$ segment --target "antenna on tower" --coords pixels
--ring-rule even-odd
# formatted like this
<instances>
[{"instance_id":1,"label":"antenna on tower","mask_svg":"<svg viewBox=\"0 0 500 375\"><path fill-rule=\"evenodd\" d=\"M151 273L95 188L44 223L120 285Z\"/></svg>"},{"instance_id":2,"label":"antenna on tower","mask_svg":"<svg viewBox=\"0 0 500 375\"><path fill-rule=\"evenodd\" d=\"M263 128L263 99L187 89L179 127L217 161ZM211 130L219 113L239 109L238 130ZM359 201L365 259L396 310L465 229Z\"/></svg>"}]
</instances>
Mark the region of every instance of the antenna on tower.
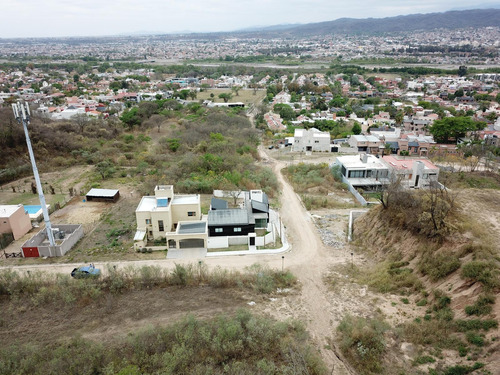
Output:
<instances>
[{"instance_id":1,"label":"antenna on tower","mask_svg":"<svg viewBox=\"0 0 500 375\"><path fill-rule=\"evenodd\" d=\"M18 102L12 105L14 115L18 123L22 124L24 129L28 150L33 171L40 202L46 227L47 237L51 248L55 246L55 243L47 207L36 163L28 131L28 125L30 121L30 109L27 102L22 103ZM50 249L50 253L52 256L52 249Z\"/></svg>"}]
</instances>

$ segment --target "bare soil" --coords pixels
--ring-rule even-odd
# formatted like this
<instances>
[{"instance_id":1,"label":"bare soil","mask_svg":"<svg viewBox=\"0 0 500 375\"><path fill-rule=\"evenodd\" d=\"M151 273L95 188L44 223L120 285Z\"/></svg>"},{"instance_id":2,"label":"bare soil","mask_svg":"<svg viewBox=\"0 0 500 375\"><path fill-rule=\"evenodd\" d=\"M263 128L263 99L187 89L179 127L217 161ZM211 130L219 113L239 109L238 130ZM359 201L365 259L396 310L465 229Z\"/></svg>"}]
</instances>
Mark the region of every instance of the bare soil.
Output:
<instances>
[{"instance_id":1,"label":"bare soil","mask_svg":"<svg viewBox=\"0 0 500 375\"><path fill-rule=\"evenodd\" d=\"M4 345L22 342L51 342L79 335L104 342L112 340L118 336L124 336L146 326L167 325L178 321L191 314L199 318L208 318L221 313L230 314L246 306L249 300L263 297L246 295L239 290L223 289L214 289L207 286L202 287L170 287L163 289L130 291L120 295L109 294L97 301L81 301L77 304L62 306L47 305L34 308L28 303L20 306L18 302L3 304L0 328L0 336Z\"/></svg>"}]
</instances>

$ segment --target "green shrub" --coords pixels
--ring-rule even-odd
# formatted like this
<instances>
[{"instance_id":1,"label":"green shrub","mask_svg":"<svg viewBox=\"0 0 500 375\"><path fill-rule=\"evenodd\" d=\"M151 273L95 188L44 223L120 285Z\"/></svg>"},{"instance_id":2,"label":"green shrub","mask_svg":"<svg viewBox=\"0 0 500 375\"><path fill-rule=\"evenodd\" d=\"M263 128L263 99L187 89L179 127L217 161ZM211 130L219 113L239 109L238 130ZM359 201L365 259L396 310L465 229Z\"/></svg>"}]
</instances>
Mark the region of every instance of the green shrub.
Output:
<instances>
[{"instance_id":1,"label":"green shrub","mask_svg":"<svg viewBox=\"0 0 500 375\"><path fill-rule=\"evenodd\" d=\"M406 294L418 291L422 289L423 285L416 275L408 268L398 267L394 266L394 263L379 263L373 270L362 276L362 282L373 288L377 291L383 293L391 293L398 292L402 294Z\"/></svg>"},{"instance_id":2,"label":"green shrub","mask_svg":"<svg viewBox=\"0 0 500 375\"><path fill-rule=\"evenodd\" d=\"M339 336L341 350L353 366L363 373L370 372L380 372L382 369L382 359L386 349L384 337L384 333L389 327L385 321L377 318L369 319L358 317L354 317L350 315L345 315L341 321L337 329Z\"/></svg>"},{"instance_id":3,"label":"green shrub","mask_svg":"<svg viewBox=\"0 0 500 375\"><path fill-rule=\"evenodd\" d=\"M427 300L428 299L424 298L420 300L415 304L418 306L423 306L427 305Z\"/></svg>"},{"instance_id":4,"label":"green shrub","mask_svg":"<svg viewBox=\"0 0 500 375\"><path fill-rule=\"evenodd\" d=\"M471 331L466 333L466 338L468 342L474 345L479 346L484 346L484 337L474 332Z\"/></svg>"},{"instance_id":5,"label":"green shrub","mask_svg":"<svg viewBox=\"0 0 500 375\"><path fill-rule=\"evenodd\" d=\"M191 271L190 270L183 266L178 264L175 264L175 268L172 272L171 274L172 280L173 285L179 285L183 286L187 285L191 275L189 271Z\"/></svg>"},{"instance_id":6,"label":"green shrub","mask_svg":"<svg viewBox=\"0 0 500 375\"><path fill-rule=\"evenodd\" d=\"M439 372L433 369L430 369L429 372L430 375L466 375L471 373L485 366L484 365L484 364L477 362L472 366L468 366L460 365L449 367Z\"/></svg>"},{"instance_id":7,"label":"green shrub","mask_svg":"<svg viewBox=\"0 0 500 375\"><path fill-rule=\"evenodd\" d=\"M433 306L433 311L437 311L446 307L450 305L451 301L451 298L445 294L440 290L438 290L438 289L434 291L434 295L436 299L436 300Z\"/></svg>"},{"instance_id":8,"label":"green shrub","mask_svg":"<svg viewBox=\"0 0 500 375\"><path fill-rule=\"evenodd\" d=\"M459 356L461 357L465 357L467 355L468 349L465 345L460 345L458 349Z\"/></svg>"},{"instance_id":9,"label":"green shrub","mask_svg":"<svg viewBox=\"0 0 500 375\"><path fill-rule=\"evenodd\" d=\"M401 337L406 341L411 342L417 345L430 345L437 349L449 349L458 350L459 346L462 345L462 341L454 334L454 322L442 319L431 319L429 314L429 320L425 319L419 323L412 321L403 323L400 329Z\"/></svg>"},{"instance_id":10,"label":"green shrub","mask_svg":"<svg viewBox=\"0 0 500 375\"><path fill-rule=\"evenodd\" d=\"M435 361L435 359L431 356L418 356L412 361L413 366L416 366L429 363L434 363Z\"/></svg>"},{"instance_id":11,"label":"green shrub","mask_svg":"<svg viewBox=\"0 0 500 375\"><path fill-rule=\"evenodd\" d=\"M464 332L472 330L478 331L479 330L483 330L487 331L493 328L498 328L498 321L490 319L488 320L470 319L472 320L456 320L455 323L457 331Z\"/></svg>"},{"instance_id":12,"label":"green shrub","mask_svg":"<svg viewBox=\"0 0 500 375\"><path fill-rule=\"evenodd\" d=\"M480 295L474 304L465 307L465 311L467 315L478 315L478 316L490 314L492 310L492 306L491 305L495 303L495 297L491 295Z\"/></svg>"},{"instance_id":13,"label":"green shrub","mask_svg":"<svg viewBox=\"0 0 500 375\"><path fill-rule=\"evenodd\" d=\"M424 275L428 275L432 281L436 281L447 276L459 268L460 268L461 263L457 256L447 253L440 253L438 254L428 253L422 257L419 263L419 269Z\"/></svg>"},{"instance_id":14,"label":"green shrub","mask_svg":"<svg viewBox=\"0 0 500 375\"><path fill-rule=\"evenodd\" d=\"M318 354L307 343L307 336L303 326L296 322L277 322L267 318L254 316L247 311L240 310L233 317L219 316L209 320L198 320L190 316L180 322L167 327L151 327L123 338L117 337L103 344L81 338L57 342L6 347L0 347L0 374L118 374L125 375L148 374L255 374L271 373L325 375L327 371Z\"/></svg>"},{"instance_id":15,"label":"green shrub","mask_svg":"<svg viewBox=\"0 0 500 375\"><path fill-rule=\"evenodd\" d=\"M498 274L498 269L493 262L477 261L471 261L463 266L461 274L464 279L470 279L477 282L480 282L485 288L490 289L497 287L499 285Z\"/></svg>"},{"instance_id":16,"label":"green shrub","mask_svg":"<svg viewBox=\"0 0 500 375\"><path fill-rule=\"evenodd\" d=\"M453 320L454 316L454 312L451 308L447 307L446 307L436 311L435 314L436 319L443 320L451 322Z\"/></svg>"}]
</instances>

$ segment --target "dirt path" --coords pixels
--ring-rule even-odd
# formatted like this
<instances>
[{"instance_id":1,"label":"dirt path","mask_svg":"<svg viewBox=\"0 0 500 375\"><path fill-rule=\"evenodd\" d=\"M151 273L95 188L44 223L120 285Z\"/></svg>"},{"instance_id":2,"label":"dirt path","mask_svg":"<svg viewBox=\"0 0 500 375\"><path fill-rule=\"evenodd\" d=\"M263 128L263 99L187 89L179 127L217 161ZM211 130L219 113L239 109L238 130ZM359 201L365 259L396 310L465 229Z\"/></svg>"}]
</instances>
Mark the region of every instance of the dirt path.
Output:
<instances>
[{"instance_id":1,"label":"dirt path","mask_svg":"<svg viewBox=\"0 0 500 375\"><path fill-rule=\"evenodd\" d=\"M285 256L284 263L286 268L296 275L302 285L301 293L294 302L295 306L287 305L287 309L294 309L298 311L290 311L288 315L303 318L310 334L327 365L333 374L350 374L355 373L339 358L338 351L332 344L331 338L334 333L335 325L332 313L341 302L338 298L332 298L323 281L323 277L333 265L346 262L348 253L344 250L327 249L322 242L310 214L306 211L297 195L281 173L281 169L286 166L286 162L271 159L261 147L262 163L267 164L273 168L281 184L281 214L288 233L291 249ZM280 268L282 264L282 255L271 255L207 258L202 261L211 268L217 266L240 269L255 263L262 263L274 268ZM174 260L151 260L147 261L131 261L109 262L105 264L96 263L96 267L104 268L109 265L114 265L118 267L152 265L168 268L174 267ZM56 273L69 273L76 265L68 264L52 264L50 265L26 266L15 267L19 270L41 270ZM175 263L183 263L177 259ZM183 262L191 263L192 260Z\"/></svg>"},{"instance_id":2,"label":"dirt path","mask_svg":"<svg viewBox=\"0 0 500 375\"><path fill-rule=\"evenodd\" d=\"M339 358L336 348L325 349L330 342L334 329L332 318L328 313L331 309L331 302L328 298L327 288L323 282L323 277L334 263L342 263L346 261L345 253L338 251L338 255L327 251L320 238L318 232L310 215L302 205L297 195L281 173L281 169L286 166L286 162L279 162L273 159L269 159L267 155L261 147L261 156L263 161L269 161L282 187L281 204L281 214L287 230L292 248L291 254L286 257L287 266L298 278L302 284L301 299L301 304L307 319L307 327L313 339L317 344L323 358L329 367L337 374L346 374L351 373Z\"/></svg>"}]
</instances>

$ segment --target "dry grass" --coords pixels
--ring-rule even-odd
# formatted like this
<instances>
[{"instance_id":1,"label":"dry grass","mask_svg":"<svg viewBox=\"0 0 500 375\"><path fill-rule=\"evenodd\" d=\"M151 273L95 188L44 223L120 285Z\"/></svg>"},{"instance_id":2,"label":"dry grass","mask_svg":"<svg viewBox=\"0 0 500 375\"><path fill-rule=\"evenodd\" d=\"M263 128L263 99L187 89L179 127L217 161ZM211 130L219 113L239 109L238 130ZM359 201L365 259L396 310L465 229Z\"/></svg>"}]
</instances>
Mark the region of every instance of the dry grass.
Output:
<instances>
[{"instance_id":1,"label":"dry grass","mask_svg":"<svg viewBox=\"0 0 500 375\"><path fill-rule=\"evenodd\" d=\"M232 98L229 102L243 102L247 106L251 104L257 105L261 103L264 98L267 92L263 90L257 90L254 96L254 90L247 90L241 89L237 95L230 90L232 89L227 89L209 89L205 91L198 93L197 100L211 100L217 103L224 103L223 99L219 98L218 96L223 93L227 93L232 94ZM213 98L209 97L211 93L215 94Z\"/></svg>"}]
</instances>

